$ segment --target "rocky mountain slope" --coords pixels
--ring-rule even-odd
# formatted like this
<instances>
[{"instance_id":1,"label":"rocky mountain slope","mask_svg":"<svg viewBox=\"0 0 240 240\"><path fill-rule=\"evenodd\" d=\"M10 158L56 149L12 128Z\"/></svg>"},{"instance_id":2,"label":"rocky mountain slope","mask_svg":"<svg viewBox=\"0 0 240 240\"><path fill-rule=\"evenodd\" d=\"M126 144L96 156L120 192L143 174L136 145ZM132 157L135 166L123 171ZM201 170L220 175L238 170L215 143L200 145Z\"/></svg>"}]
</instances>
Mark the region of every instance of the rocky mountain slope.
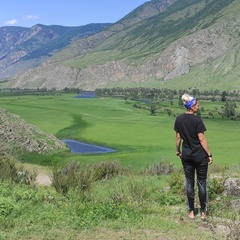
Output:
<instances>
[{"instance_id":1,"label":"rocky mountain slope","mask_svg":"<svg viewBox=\"0 0 240 240\"><path fill-rule=\"evenodd\" d=\"M67 27L54 25L52 26L47 26L38 24L30 28L20 27L0 27L0 78L4 78L13 76L13 74L31 68L39 66L42 62L46 60L50 57L55 53L71 43L72 42L78 39L84 38L93 35L107 27L112 24L90 24L85 26L73 27Z\"/></svg>"},{"instance_id":2,"label":"rocky mountain slope","mask_svg":"<svg viewBox=\"0 0 240 240\"><path fill-rule=\"evenodd\" d=\"M14 76L5 86L23 88L53 88L62 89L66 87L73 87L88 90L105 87L130 86L161 87L180 88L197 87L201 89L209 89L239 90L240 59L239 55L240 47L239 41L240 35L240 2L235 0L153 0L142 5L107 29L89 37L76 41L46 61L39 67Z\"/></svg>"},{"instance_id":3,"label":"rocky mountain slope","mask_svg":"<svg viewBox=\"0 0 240 240\"><path fill-rule=\"evenodd\" d=\"M43 132L35 126L29 124L22 119L18 116L10 113L4 109L0 109L0 154L8 152L8 154L20 152L25 151L29 152L33 152L41 154L57 150L63 149L67 149L66 145L58 139L52 135L48 135Z\"/></svg>"}]
</instances>

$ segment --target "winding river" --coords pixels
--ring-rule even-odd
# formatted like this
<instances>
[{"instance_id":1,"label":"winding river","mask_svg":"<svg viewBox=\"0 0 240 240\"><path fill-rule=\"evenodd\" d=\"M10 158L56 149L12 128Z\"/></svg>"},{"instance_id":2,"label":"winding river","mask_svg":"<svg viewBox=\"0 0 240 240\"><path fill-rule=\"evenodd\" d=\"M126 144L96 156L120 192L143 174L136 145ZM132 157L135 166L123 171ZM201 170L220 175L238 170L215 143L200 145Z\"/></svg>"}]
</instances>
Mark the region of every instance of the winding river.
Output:
<instances>
[{"instance_id":1,"label":"winding river","mask_svg":"<svg viewBox=\"0 0 240 240\"><path fill-rule=\"evenodd\" d=\"M76 154L94 154L109 153L116 152L116 150L109 148L88 144L81 142L69 139L65 139L61 141L63 142L71 149L71 153ZM96 97L96 96L94 91L85 91L80 95L75 96L75 98L92 98Z\"/></svg>"},{"instance_id":2,"label":"winding river","mask_svg":"<svg viewBox=\"0 0 240 240\"><path fill-rule=\"evenodd\" d=\"M63 142L71 149L71 153L78 154L93 154L110 153L115 152L116 150L109 148L99 146L88 144L81 142L69 139L65 139L61 141Z\"/></svg>"}]
</instances>

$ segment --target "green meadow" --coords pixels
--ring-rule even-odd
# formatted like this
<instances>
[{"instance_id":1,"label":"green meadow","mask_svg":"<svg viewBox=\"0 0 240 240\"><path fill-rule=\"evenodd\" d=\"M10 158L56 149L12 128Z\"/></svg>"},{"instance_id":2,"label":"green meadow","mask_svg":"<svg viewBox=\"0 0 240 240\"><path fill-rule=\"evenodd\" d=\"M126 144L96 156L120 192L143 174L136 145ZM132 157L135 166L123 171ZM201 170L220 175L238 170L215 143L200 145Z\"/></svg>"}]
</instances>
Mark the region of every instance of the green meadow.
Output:
<instances>
[{"instance_id":1,"label":"green meadow","mask_svg":"<svg viewBox=\"0 0 240 240\"><path fill-rule=\"evenodd\" d=\"M202 114L207 129L206 133L210 148L213 154L214 164L210 166L208 185L209 210L208 223L203 223L200 219L200 214L196 214L196 221L190 221L187 217L187 210L184 191L184 177L179 159L175 155L175 134L173 128L176 115L185 111L178 106L177 99L172 102L166 100L160 103L160 110L155 116L151 116L150 111L142 108L134 108L135 101L112 98L96 98L88 99L74 98L74 95L66 94L55 96L16 96L0 97L0 107L20 116L27 122L35 125L48 134L52 134L61 139L72 139L116 149L114 153L92 155L82 154L72 154L68 151L62 151L44 155L31 154L21 155L24 168L32 173L34 178L35 171L43 171L53 177L51 186L39 186L33 181L28 184L28 175L16 175L16 162L1 155L0 202L0 239L33 239L89 240L94 239L145 240L168 239L176 240L183 239L195 240L236 239L239 234L239 215L230 205L237 197L223 197L223 183L227 176L239 176L239 162L238 157L239 141L239 122L221 118L217 112L223 103L201 102ZM216 232L219 226L230 230L227 236L221 232ZM168 115L166 108L171 109L172 115ZM59 170L65 167L68 174Z\"/></svg>"},{"instance_id":2,"label":"green meadow","mask_svg":"<svg viewBox=\"0 0 240 240\"><path fill-rule=\"evenodd\" d=\"M93 155L95 154L72 154L69 152L60 152L49 155L41 156L36 155L26 156L24 161L31 163L43 165L49 165L56 163L59 165L67 163L74 160L84 163L98 162L106 160L115 160L120 161L123 166L129 166L134 169L138 169L143 168L161 160L162 161L175 164L180 167L180 161L175 156L175 133L173 129L176 114L180 114L185 111L179 107L177 99L171 104L167 101L160 103L160 110L156 116L151 116L150 111L133 107L134 101L127 101L122 99L112 98L74 98L74 95L68 94L56 96L9 96L0 98L0 107L6 109L10 112L18 115L30 124L34 124L46 133L55 135L60 139L73 139L97 145L113 148L117 151L112 153ZM234 121L226 119L221 119L216 110L220 108L223 103L209 102L202 102L200 104L203 109L202 116L207 129L206 136L216 164L222 166L239 165L238 151L240 143L239 133L240 133L239 121ZM170 108L175 116L169 116L164 108ZM208 116L209 111L213 112L214 118Z\"/></svg>"}]
</instances>

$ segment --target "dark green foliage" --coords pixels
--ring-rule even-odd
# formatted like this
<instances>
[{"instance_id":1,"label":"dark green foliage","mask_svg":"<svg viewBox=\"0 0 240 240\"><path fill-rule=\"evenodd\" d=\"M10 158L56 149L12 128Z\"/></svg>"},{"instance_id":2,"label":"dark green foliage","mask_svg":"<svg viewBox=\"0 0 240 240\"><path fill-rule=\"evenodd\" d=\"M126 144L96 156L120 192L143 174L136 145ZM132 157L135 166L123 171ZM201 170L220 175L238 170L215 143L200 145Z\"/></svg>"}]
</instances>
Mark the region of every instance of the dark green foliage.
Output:
<instances>
[{"instance_id":1,"label":"dark green foliage","mask_svg":"<svg viewBox=\"0 0 240 240\"><path fill-rule=\"evenodd\" d=\"M179 169L181 170L177 170L172 173L170 177L169 184L170 187L172 192L175 194L177 194L184 195L185 191L185 179L183 169Z\"/></svg>"},{"instance_id":2,"label":"dark green foliage","mask_svg":"<svg viewBox=\"0 0 240 240\"><path fill-rule=\"evenodd\" d=\"M236 114L236 110L235 110L237 106L236 103L226 102L225 106L223 106L222 116L225 117L231 118L233 120L237 117Z\"/></svg>"},{"instance_id":3,"label":"dark green foliage","mask_svg":"<svg viewBox=\"0 0 240 240\"><path fill-rule=\"evenodd\" d=\"M151 104L150 106L150 110L149 110L151 115L153 116L157 116L156 115L159 109L159 106L156 104Z\"/></svg>"},{"instance_id":4,"label":"dark green foliage","mask_svg":"<svg viewBox=\"0 0 240 240\"><path fill-rule=\"evenodd\" d=\"M219 90L202 90L194 88L192 89L185 89L177 91L178 90L164 88L160 89L154 88L145 88L141 87L131 88L123 88L117 87L119 88L106 88L96 89L95 92L98 97L110 97L123 98L135 101L139 101L133 105L137 108L144 108L143 103L150 104L158 102L165 102L168 100L172 100L177 97L179 98L179 107L184 107L181 100L181 96L185 93L189 93L191 95L196 96L198 100L212 100L213 96L215 98L214 102L218 99L222 101L222 95ZM225 100L232 101L240 101L240 92L235 90L233 91L225 92ZM202 107L200 111L204 111Z\"/></svg>"},{"instance_id":5,"label":"dark green foliage","mask_svg":"<svg viewBox=\"0 0 240 240\"><path fill-rule=\"evenodd\" d=\"M1 196L0 201L0 215L5 217L13 212L15 208L15 202L10 198L2 198Z\"/></svg>"},{"instance_id":6,"label":"dark green foliage","mask_svg":"<svg viewBox=\"0 0 240 240\"><path fill-rule=\"evenodd\" d=\"M164 99L172 99L175 94L176 96L177 92L176 90L175 90L163 88L164 89L150 88L137 87L135 88L122 88L119 87L115 88L106 88L96 89L95 91L97 96L100 97L121 97L126 99L137 100L141 100L141 102L152 103L151 101L155 102ZM136 107L141 107L137 105L141 103L139 101L138 104L136 102Z\"/></svg>"},{"instance_id":7,"label":"dark green foliage","mask_svg":"<svg viewBox=\"0 0 240 240\"><path fill-rule=\"evenodd\" d=\"M178 205L184 202L185 202L185 196L183 195L175 194L170 191L171 192L162 192L159 197L159 204L160 204L164 206L169 206Z\"/></svg>"},{"instance_id":8,"label":"dark green foliage","mask_svg":"<svg viewBox=\"0 0 240 240\"><path fill-rule=\"evenodd\" d=\"M90 125L89 124L89 123L83 120L80 114L72 114L73 122L74 123L70 126L66 128L60 130L56 135L59 139L64 139L69 137L70 135L72 140L77 139L78 133L80 128L82 130Z\"/></svg>"},{"instance_id":9,"label":"dark green foliage","mask_svg":"<svg viewBox=\"0 0 240 240\"><path fill-rule=\"evenodd\" d=\"M214 200L223 193L224 189L224 178L220 177L222 178L210 178L208 181L208 197L210 201L213 200Z\"/></svg>"}]
</instances>

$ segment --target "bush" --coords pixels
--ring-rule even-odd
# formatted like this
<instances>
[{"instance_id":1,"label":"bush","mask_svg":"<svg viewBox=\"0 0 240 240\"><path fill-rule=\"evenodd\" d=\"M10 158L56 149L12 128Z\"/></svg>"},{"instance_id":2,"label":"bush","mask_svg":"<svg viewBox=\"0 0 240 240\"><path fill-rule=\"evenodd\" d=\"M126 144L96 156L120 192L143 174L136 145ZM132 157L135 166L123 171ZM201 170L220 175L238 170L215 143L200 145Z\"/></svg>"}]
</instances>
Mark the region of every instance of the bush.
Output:
<instances>
[{"instance_id":1,"label":"bush","mask_svg":"<svg viewBox=\"0 0 240 240\"><path fill-rule=\"evenodd\" d=\"M0 181L8 181L18 183L30 184L35 178L33 174L31 174L27 171L24 171L21 165L17 160L10 156L6 155L1 155L0 162Z\"/></svg>"},{"instance_id":2,"label":"bush","mask_svg":"<svg viewBox=\"0 0 240 240\"><path fill-rule=\"evenodd\" d=\"M94 180L95 181L92 167L89 166L91 165L84 166L79 163L75 162L73 162L67 165L63 169L59 170L55 169L53 172L53 179L52 184L55 188L57 192L64 194L64 195L67 194L70 189L77 189L82 193L85 191L89 191Z\"/></svg>"},{"instance_id":3,"label":"bush","mask_svg":"<svg viewBox=\"0 0 240 240\"><path fill-rule=\"evenodd\" d=\"M177 205L183 203L185 200L185 196L176 194L174 194L170 191L168 192L162 192L159 199L159 204L169 206Z\"/></svg>"},{"instance_id":4,"label":"bush","mask_svg":"<svg viewBox=\"0 0 240 240\"><path fill-rule=\"evenodd\" d=\"M169 181L169 185L171 189L171 192L178 194L184 194L185 192L185 178L184 173L182 168L179 170L177 170L172 173Z\"/></svg>"},{"instance_id":5,"label":"bush","mask_svg":"<svg viewBox=\"0 0 240 240\"><path fill-rule=\"evenodd\" d=\"M224 190L224 179L222 178L210 178L208 181L208 197L210 201L216 199L216 197L222 194Z\"/></svg>"},{"instance_id":6,"label":"bush","mask_svg":"<svg viewBox=\"0 0 240 240\"><path fill-rule=\"evenodd\" d=\"M127 185L127 193L126 195L128 200L131 204L140 205L146 200L150 197L150 193L148 187L149 187L148 184L147 180L143 179L138 180L137 178L133 178L133 176Z\"/></svg>"},{"instance_id":7,"label":"bush","mask_svg":"<svg viewBox=\"0 0 240 240\"><path fill-rule=\"evenodd\" d=\"M5 217L11 213L12 213L15 208L15 206L14 208L15 204L11 198L2 198L1 196L0 201L0 214L1 216L5 216Z\"/></svg>"},{"instance_id":8,"label":"bush","mask_svg":"<svg viewBox=\"0 0 240 240\"><path fill-rule=\"evenodd\" d=\"M88 165L82 165L76 162L72 162L64 167L63 169L59 170L55 169L53 172L53 180L52 184L59 193L65 194L71 189L77 189L83 192L89 190L94 182L98 180L109 179L113 177L118 175L122 175L125 170L121 167L119 162L101 162L96 164Z\"/></svg>"},{"instance_id":9,"label":"bush","mask_svg":"<svg viewBox=\"0 0 240 240\"><path fill-rule=\"evenodd\" d=\"M114 162L114 161L106 161L93 165L93 168L94 176L96 180L109 179L115 176L121 175L124 173L124 169L123 168L118 161Z\"/></svg>"},{"instance_id":10,"label":"bush","mask_svg":"<svg viewBox=\"0 0 240 240\"><path fill-rule=\"evenodd\" d=\"M146 170L142 171L142 173L148 176L152 176L156 175L159 176L163 175L167 175L171 174L174 170L174 164L170 163L165 163L162 161L158 162L160 163L156 163L148 167Z\"/></svg>"}]
</instances>

